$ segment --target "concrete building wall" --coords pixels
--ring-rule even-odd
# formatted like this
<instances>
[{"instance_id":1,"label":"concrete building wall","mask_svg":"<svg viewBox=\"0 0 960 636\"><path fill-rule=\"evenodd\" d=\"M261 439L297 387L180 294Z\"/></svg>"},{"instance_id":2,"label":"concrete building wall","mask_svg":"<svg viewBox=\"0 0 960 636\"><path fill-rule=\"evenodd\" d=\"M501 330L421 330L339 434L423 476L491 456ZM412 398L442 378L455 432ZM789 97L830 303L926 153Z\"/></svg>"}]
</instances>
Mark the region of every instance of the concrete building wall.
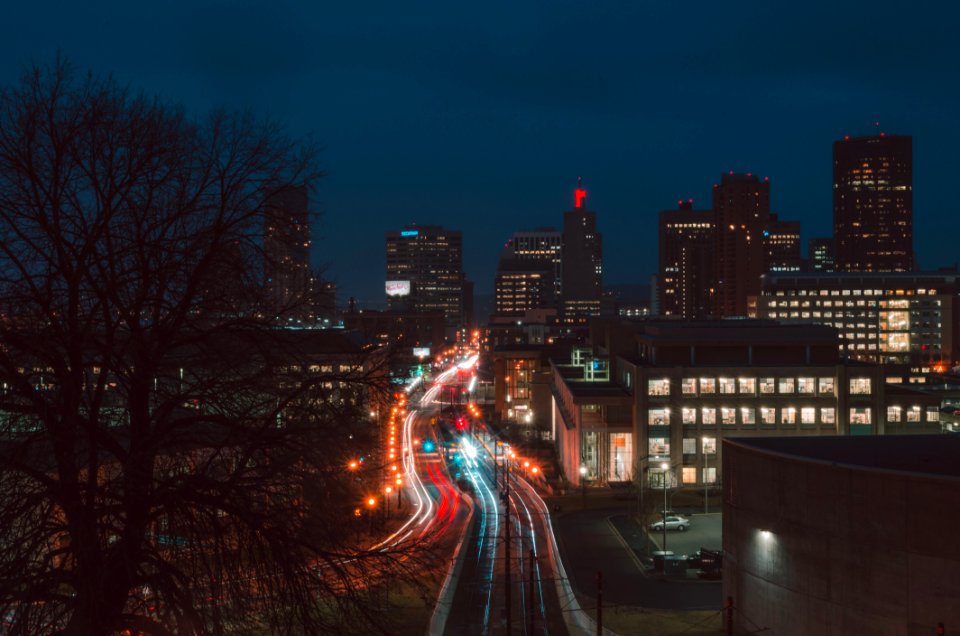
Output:
<instances>
[{"instance_id":1,"label":"concrete building wall","mask_svg":"<svg viewBox=\"0 0 960 636\"><path fill-rule=\"evenodd\" d=\"M763 627L780 636L863 634L880 635L932 635L939 621L947 626L947 634L960 634L960 545L953 536L960 508L960 479L869 469L787 456L726 441L723 454L724 523L723 528L724 571L723 596L734 598L736 633L751 633Z\"/></svg>"}]
</instances>

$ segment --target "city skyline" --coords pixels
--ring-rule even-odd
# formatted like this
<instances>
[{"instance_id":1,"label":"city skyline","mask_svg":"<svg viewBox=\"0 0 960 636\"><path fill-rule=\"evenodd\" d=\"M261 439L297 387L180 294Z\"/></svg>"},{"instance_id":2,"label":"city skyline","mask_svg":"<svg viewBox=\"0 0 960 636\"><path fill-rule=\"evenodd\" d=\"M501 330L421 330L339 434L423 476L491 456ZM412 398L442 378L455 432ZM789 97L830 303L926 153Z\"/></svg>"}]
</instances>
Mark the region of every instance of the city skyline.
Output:
<instances>
[{"instance_id":1,"label":"city skyline","mask_svg":"<svg viewBox=\"0 0 960 636\"><path fill-rule=\"evenodd\" d=\"M57 21L44 20L42 7L12 6L5 21L0 79L12 83L28 62L50 63L58 50L84 72L88 68L187 108L196 117L213 106L244 109L282 121L293 134L311 134L325 149L321 162L328 173L310 199L322 216L313 235L314 263L327 265L343 306L347 297L382 305L382 232L411 223L441 225L464 232L464 270L481 295L491 294L499 249L514 231L559 224L578 176L582 176L606 244L604 283L643 283L656 268L656 214L680 198L705 208L720 174L731 170L770 176L775 214L802 222L804 239L829 235L831 224L831 144L840 138L884 132L914 137L915 235L920 269L953 263L951 238L960 228L952 198L952 149L960 140L951 112L960 88L946 80L958 52L949 30L958 9L946 6L934 22L920 9L861 3L739 9L703 3L673 7L551 5L452 7L437 4L364 10L347 6L266 6L209 2L149 7L117 3L63 9Z\"/></svg>"}]
</instances>

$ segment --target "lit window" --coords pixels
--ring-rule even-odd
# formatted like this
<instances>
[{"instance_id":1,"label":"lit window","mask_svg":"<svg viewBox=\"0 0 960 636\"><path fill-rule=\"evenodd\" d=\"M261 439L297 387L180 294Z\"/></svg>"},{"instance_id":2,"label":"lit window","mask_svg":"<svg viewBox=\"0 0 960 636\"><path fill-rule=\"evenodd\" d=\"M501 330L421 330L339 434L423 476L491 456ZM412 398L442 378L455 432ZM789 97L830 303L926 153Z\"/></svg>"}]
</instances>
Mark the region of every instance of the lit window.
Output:
<instances>
[{"instance_id":1,"label":"lit window","mask_svg":"<svg viewBox=\"0 0 960 636\"><path fill-rule=\"evenodd\" d=\"M871 409L868 407L851 407L849 413L850 413L849 422L852 425L856 425L871 424L872 420L871 413Z\"/></svg>"},{"instance_id":2,"label":"lit window","mask_svg":"<svg viewBox=\"0 0 960 636\"><path fill-rule=\"evenodd\" d=\"M736 384L734 378L725 378L721 377L719 380L720 394L734 394L736 391Z\"/></svg>"},{"instance_id":3,"label":"lit window","mask_svg":"<svg viewBox=\"0 0 960 636\"><path fill-rule=\"evenodd\" d=\"M754 408L748 407L741 407L741 420L744 425L756 425L756 412Z\"/></svg>"},{"instance_id":4,"label":"lit window","mask_svg":"<svg viewBox=\"0 0 960 636\"><path fill-rule=\"evenodd\" d=\"M781 422L784 424L792 425L796 424L796 409L792 407L789 407L781 409Z\"/></svg>"},{"instance_id":5,"label":"lit window","mask_svg":"<svg viewBox=\"0 0 960 636\"><path fill-rule=\"evenodd\" d=\"M700 378L700 391L701 395L712 394L716 394L716 380L713 378Z\"/></svg>"},{"instance_id":6,"label":"lit window","mask_svg":"<svg viewBox=\"0 0 960 636\"><path fill-rule=\"evenodd\" d=\"M831 396L835 395L835 382L833 377L820 377L818 380L818 390L820 396Z\"/></svg>"},{"instance_id":7,"label":"lit window","mask_svg":"<svg viewBox=\"0 0 960 636\"><path fill-rule=\"evenodd\" d=\"M682 442L683 444L683 455L695 455L697 451L697 438L683 438Z\"/></svg>"},{"instance_id":8,"label":"lit window","mask_svg":"<svg viewBox=\"0 0 960 636\"><path fill-rule=\"evenodd\" d=\"M815 393L815 379L812 377L800 377L797 382L798 393L802 394L811 395Z\"/></svg>"},{"instance_id":9,"label":"lit window","mask_svg":"<svg viewBox=\"0 0 960 636\"><path fill-rule=\"evenodd\" d=\"M652 379L648 380L648 395L653 396L668 396L670 393L670 380L667 378L663 379Z\"/></svg>"},{"instance_id":10,"label":"lit window","mask_svg":"<svg viewBox=\"0 0 960 636\"><path fill-rule=\"evenodd\" d=\"M759 385L761 394L771 394L775 393L775 381L772 377L770 378L760 378Z\"/></svg>"},{"instance_id":11,"label":"lit window","mask_svg":"<svg viewBox=\"0 0 960 636\"><path fill-rule=\"evenodd\" d=\"M795 391L795 382L794 378L780 378L778 384L778 392L782 394L793 394Z\"/></svg>"},{"instance_id":12,"label":"lit window","mask_svg":"<svg viewBox=\"0 0 960 636\"><path fill-rule=\"evenodd\" d=\"M731 425L736 425L736 409L731 407L721 407L721 423L728 426Z\"/></svg>"},{"instance_id":13,"label":"lit window","mask_svg":"<svg viewBox=\"0 0 960 636\"><path fill-rule=\"evenodd\" d=\"M696 425L696 415L697 409L690 407L684 407L681 409L682 419L682 425Z\"/></svg>"},{"instance_id":14,"label":"lit window","mask_svg":"<svg viewBox=\"0 0 960 636\"><path fill-rule=\"evenodd\" d=\"M717 452L717 438L713 437L704 437L702 441L702 450L703 454L708 455L715 455Z\"/></svg>"},{"instance_id":15,"label":"lit window","mask_svg":"<svg viewBox=\"0 0 960 636\"><path fill-rule=\"evenodd\" d=\"M871 378L852 378L849 380L850 386L850 395L870 395L872 391L871 386Z\"/></svg>"},{"instance_id":16,"label":"lit window","mask_svg":"<svg viewBox=\"0 0 960 636\"><path fill-rule=\"evenodd\" d=\"M681 382L681 391L683 395L696 395L696 378L683 378Z\"/></svg>"},{"instance_id":17,"label":"lit window","mask_svg":"<svg viewBox=\"0 0 960 636\"><path fill-rule=\"evenodd\" d=\"M648 414L648 425L653 426L662 426L669 425L669 409L649 409Z\"/></svg>"},{"instance_id":18,"label":"lit window","mask_svg":"<svg viewBox=\"0 0 960 636\"><path fill-rule=\"evenodd\" d=\"M711 407L704 407L702 410L702 424L706 426L711 426L716 425L716 409Z\"/></svg>"},{"instance_id":19,"label":"lit window","mask_svg":"<svg viewBox=\"0 0 960 636\"><path fill-rule=\"evenodd\" d=\"M697 483L697 467L682 467L682 480L684 484L693 484Z\"/></svg>"},{"instance_id":20,"label":"lit window","mask_svg":"<svg viewBox=\"0 0 960 636\"><path fill-rule=\"evenodd\" d=\"M772 425L776 423L776 412L775 408L763 407L760 408L761 414L761 423L767 425Z\"/></svg>"},{"instance_id":21,"label":"lit window","mask_svg":"<svg viewBox=\"0 0 960 636\"><path fill-rule=\"evenodd\" d=\"M740 394L751 395L756 393L756 378L739 378L739 390Z\"/></svg>"}]
</instances>

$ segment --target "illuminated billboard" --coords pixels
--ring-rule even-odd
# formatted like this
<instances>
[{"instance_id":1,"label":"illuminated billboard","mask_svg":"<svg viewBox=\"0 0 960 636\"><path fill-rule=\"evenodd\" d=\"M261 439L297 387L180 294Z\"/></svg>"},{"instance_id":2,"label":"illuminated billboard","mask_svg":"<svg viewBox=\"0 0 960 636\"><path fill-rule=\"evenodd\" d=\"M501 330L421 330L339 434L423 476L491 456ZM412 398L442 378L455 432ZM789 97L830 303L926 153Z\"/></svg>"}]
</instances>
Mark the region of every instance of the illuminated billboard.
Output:
<instances>
[{"instance_id":1,"label":"illuminated billboard","mask_svg":"<svg viewBox=\"0 0 960 636\"><path fill-rule=\"evenodd\" d=\"M386 281L385 286L386 295L392 297L408 296L411 291L411 283L408 279L407 281Z\"/></svg>"},{"instance_id":2,"label":"illuminated billboard","mask_svg":"<svg viewBox=\"0 0 960 636\"><path fill-rule=\"evenodd\" d=\"M413 347L413 355L417 357L430 357L430 347Z\"/></svg>"}]
</instances>

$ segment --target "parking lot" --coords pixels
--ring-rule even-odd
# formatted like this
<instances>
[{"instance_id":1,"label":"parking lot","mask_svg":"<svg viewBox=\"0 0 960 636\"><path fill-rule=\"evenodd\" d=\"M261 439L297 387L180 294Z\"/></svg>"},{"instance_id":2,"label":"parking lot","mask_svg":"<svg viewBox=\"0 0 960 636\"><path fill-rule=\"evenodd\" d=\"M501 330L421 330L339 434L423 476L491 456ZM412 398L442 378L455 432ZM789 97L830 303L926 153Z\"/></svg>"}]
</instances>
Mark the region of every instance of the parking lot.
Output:
<instances>
[{"instance_id":1,"label":"parking lot","mask_svg":"<svg viewBox=\"0 0 960 636\"><path fill-rule=\"evenodd\" d=\"M668 530L666 534L666 550L673 552L677 555L692 554L702 547L705 548L719 550L722 546L722 515L718 513L681 515L692 522L687 531ZM651 540L663 550L663 533L659 531L647 530Z\"/></svg>"}]
</instances>

